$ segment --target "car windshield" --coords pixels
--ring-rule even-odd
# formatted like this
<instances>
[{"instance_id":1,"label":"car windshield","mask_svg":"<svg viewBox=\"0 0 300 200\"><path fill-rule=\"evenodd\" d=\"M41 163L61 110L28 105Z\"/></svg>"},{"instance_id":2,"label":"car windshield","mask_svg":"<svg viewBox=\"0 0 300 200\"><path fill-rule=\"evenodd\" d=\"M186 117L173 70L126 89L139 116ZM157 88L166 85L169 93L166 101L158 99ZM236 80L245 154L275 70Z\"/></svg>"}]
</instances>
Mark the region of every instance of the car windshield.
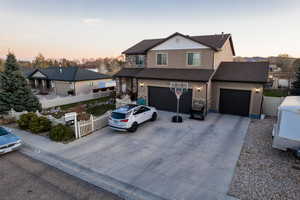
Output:
<instances>
[{"instance_id":1,"label":"car windshield","mask_svg":"<svg viewBox=\"0 0 300 200\"><path fill-rule=\"evenodd\" d=\"M2 127L0 127L0 136L6 135L10 133Z\"/></svg>"},{"instance_id":2,"label":"car windshield","mask_svg":"<svg viewBox=\"0 0 300 200\"><path fill-rule=\"evenodd\" d=\"M126 118L126 114L122 113L114 112L112 112L111 117L115 119L125 119Z\"/></svg>"}]
</instances>

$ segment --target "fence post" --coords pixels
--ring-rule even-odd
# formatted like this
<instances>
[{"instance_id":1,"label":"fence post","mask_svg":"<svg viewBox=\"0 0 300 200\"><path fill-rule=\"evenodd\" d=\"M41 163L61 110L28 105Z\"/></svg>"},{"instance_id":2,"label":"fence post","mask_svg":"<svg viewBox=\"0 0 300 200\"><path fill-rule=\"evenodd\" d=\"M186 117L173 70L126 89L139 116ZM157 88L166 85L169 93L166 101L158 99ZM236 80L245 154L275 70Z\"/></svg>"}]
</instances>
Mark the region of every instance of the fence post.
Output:
<instances>
[{"instance_id":1,"label":"fence post","mask_svg":"<svg viewBox=\"0 0 300 200\"><path fill-rule=\"evenodd\" d=\"M90 117L92 128L92 133L94 130L94 118L92 114Z\"/></svg>"},{"instance_id":2,"label":"fence post","mask_svg":"<svg viewBox=\"0 0 300 200\"><path fill-rule=\"evenodd\" d=\"M77 113L73 114L75 115L74 118L74 123L75 133L75 137L76 139L79 138L80 132L80 124L78 127L77 117Z\"/></svg>"}]
</instances>

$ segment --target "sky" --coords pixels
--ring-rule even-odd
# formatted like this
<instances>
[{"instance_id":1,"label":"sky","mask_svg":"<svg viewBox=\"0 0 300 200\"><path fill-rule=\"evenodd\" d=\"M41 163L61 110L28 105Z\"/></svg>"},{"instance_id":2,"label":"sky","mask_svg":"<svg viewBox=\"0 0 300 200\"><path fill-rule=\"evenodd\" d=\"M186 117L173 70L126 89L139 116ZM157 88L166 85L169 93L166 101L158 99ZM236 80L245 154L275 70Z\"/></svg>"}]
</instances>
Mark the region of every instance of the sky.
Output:
<instances>
[{"instance_id":1,"label":"sky","mask_svg":"<svg viewBox=\"0 0 300 200\"><path fill-rule=\"evenodd\" d=\"M125 50L143 39L160 38L166 37L175 32L190 35L217 34L223 32L232 34L234 44L237 56L270 56L287 53L294 57L300 57L300 0L294 0L174 0L44 0L0 0L0 57L4 57L8 51L14 52L19 59L31 60L40 52L47 58L62 58L75 59L105 57L118 56Z\"/></svg>"}]
</instances>

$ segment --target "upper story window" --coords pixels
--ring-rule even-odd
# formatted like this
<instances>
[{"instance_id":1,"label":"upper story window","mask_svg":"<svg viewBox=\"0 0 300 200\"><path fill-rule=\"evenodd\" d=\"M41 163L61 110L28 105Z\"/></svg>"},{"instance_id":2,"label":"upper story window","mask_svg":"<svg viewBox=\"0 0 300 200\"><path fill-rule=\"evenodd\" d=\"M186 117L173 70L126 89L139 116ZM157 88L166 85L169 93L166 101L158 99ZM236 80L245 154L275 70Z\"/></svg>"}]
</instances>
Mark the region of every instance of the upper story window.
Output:
<instances>
[{"instance_id":1,"label":"upper story window","mask_svg":"<svg viewBox=\"0 0 300 200\"><path fill-rule=\"evenodd\" d=\"M142 55L136 55L135 60L135 64L139 66L144 66L145 62L145 57Z\"/></svg>"},{"instance_id":2,"label":"upper story window","mask_svg":"<svg viewBox=\"0 0 300 200\"><path fill-rule=\"evenodd\" d=\"M196 66L200 66L201 62L201 54L199 53L187 53L187 65Z\"/></svg>"},{"instance_id":3,"label":"upper story window","mask_svg":"<svg viewBox=\"0 0 300 200\"><path fill-rule=\"evenodd\" d=\"M156 56L156 64L159 65L167 65L168 63L168 54L166 53L157 53Z\"/></svg>"}]
</instances>

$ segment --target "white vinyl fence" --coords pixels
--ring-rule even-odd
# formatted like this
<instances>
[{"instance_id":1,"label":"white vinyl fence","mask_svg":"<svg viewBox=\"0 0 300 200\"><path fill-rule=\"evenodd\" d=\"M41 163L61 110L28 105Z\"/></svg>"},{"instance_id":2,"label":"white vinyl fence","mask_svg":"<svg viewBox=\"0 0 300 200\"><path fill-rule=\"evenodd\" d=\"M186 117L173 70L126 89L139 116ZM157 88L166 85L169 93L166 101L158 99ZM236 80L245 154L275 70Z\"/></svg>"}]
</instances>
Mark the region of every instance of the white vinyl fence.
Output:
<instances>
[{"instance_id":1,"label":"white vinyl fence","mask_svg":"<svg viewBox=\"0 0 300 200\"><path fill-rule=\"evenodd\" d=\"M79 138L89 134L104 127L108 125L108 117L109 117L111 112L109 111L104 114L104 115L97 117L96 117L92 115L91 116L89 120L81 121L77 122L77 126L75 126L76 137Z\"/></svg>"},{"instance_id":2,"label":"white vinyl fence","mask_svg":"<svg viewBox=\"0 0 300 200\"><path fill-rule=\"evenodd\" d=\"M42 108L49 108L64 105L90 100L109 96L111 93L111 91L105 91L103 92L93 93L81 95L73 96L65 96L67 97L56 96L53 98L49 98L46 96L39 96L39 100L42 105Z\"/></svg>"},{"instance_id":3,"label":"white vinyl fence","mask_svg":"<svg viewBox=\"0 0 300 200\"><path fill-rule=\"evenodd\" d=\"M264 96L263 107L263 114L270 116L277 116L277 112L278 108L284 99L286 97L274 97Z\"/></svg>"}]
</instances>

